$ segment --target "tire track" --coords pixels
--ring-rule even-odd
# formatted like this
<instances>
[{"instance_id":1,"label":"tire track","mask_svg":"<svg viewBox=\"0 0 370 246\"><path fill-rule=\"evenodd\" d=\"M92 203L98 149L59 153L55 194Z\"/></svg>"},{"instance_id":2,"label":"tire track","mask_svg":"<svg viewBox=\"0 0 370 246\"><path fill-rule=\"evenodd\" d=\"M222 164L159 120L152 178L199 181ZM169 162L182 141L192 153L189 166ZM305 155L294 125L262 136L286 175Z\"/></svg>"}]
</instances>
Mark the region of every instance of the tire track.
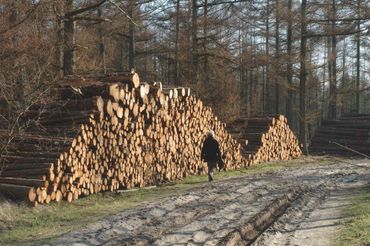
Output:
<instances>
[{"instance_id":1,"label":"tire track","mask_svg":"<svg viewBox=\"0 0 370 246\"><path fill-rule=\"evenodd\" d=\"M334 190L342 184L357 179L364 180L369 169L359 167L351 163L338 163L334 165L320 166L313 165L295 169L287 169L271 173L229 179L209 184L203 184L191 189L184 193L174 196L170 196L159 201L144 204L136 208L128 210L96 223L89 225L81 231L69 233L53 241L48 245L70 245L75 243L85 245L209 245L222 244L226 236L251 222L258 215L273 208L279 198L284 198L294 190L300 190L301 194L288 199L290 206L286 208L284 204L279 204L284 207L282 216L281 209L275 208L271 215L277 217L276 221L266 229L265 225L262 230L263 232L252 245L293 245L296 241L295 232L310 214L317 209Z\"/></svg>"}]
</instances>

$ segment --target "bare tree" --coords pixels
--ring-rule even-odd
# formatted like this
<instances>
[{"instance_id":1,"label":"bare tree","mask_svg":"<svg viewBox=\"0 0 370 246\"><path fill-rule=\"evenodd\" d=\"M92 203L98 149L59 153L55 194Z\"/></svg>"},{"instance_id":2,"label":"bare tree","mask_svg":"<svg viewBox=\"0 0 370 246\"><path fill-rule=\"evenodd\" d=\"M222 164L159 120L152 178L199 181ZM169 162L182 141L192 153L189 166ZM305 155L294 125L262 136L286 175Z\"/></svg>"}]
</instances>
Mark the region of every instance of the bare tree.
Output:
<instances>
[{"instance_id":1,"label":"bare tree","mask_svg":"<svg viewBox=\"0 0 370 246\"><path fill-rule=\"evenodd\" d=\"M0 6L4 10L1 14L0 25L2 28L0 32L0 42L2 45L0 49L0 160L0 172L7 165L6 156L8 151L12 150L14 141L18 138L31 126L37 125L37 121L25 120L24 116L33 104L50 97L45 96L48 92L49 87L54 85L56 76L53 64L55 60L55 50L54 43L51 43L49 37L54 36L54 30L51 25L45 25L50 18L46 10L51 10L52 6L46 2L42 2L34 3L22 1L17 2L11 1L3 1Z\"/></svg>"},{"instance_id":2,"label":"bare tree","mask_svg":"<svg viewBox=\"0 0 370 246\"><path fill-rule=\"evenodd\" d=\"M99 0L92 4L85 6L80 7L82 8L75 8L74 0L65 0L64 14L63 18L64 22L64 37L63 60L63 71L64 75L69 75L74 74L75 66L75 48L76 36L75 38L76 21L77 19L84 20L82 19L88 20L89 18L85 16L80 16L83 14L90 11L98 8L108 0Z\"/></svg>"}]
</instances>

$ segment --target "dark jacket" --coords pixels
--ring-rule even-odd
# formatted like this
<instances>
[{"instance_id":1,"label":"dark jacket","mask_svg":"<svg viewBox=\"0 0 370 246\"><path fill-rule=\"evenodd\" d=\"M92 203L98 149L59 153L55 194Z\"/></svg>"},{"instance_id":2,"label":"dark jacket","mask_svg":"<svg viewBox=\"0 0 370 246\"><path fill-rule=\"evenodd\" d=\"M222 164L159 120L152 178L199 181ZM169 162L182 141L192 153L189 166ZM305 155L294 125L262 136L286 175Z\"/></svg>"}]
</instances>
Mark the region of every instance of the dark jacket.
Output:
<instances>
[{"instance_id":1,"label":"dark jacket","mask_svg":"<svg viewBox=\"0 0 370 246\"><path fill-rule=\"evenodd\" d=\"M210 163L218 163L221 158L221 155L219 145L216 139L214 139L210 134L204 141L201 153L201 157L203 161Z\"/></svg>"}]
</instances>

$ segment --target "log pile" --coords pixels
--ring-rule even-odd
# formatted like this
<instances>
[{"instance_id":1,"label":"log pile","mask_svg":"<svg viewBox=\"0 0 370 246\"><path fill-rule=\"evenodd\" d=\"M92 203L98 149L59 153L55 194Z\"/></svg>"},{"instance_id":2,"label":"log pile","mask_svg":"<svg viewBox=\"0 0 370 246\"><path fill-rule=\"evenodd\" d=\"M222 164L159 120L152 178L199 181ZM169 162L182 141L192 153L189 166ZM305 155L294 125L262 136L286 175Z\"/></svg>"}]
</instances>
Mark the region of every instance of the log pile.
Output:
<instances>
[{"instance_id":1,"label":"log pile","mask_svg":"<svg viewBox=\"0 0 370 246\"><path fill-rule=\"evenodd\" d=\"M259 117L240 119L231 124L232 128L227 130L244 146L243 153L247 158L249 165L267 161L280 160L288 160L299 157L302 153L297 139L293 132L290 129L286 118L282 115L266 117Z\"/></svg>"},{"instance_id":2,"label":"log pile","mask_svg":"<svg viewBox=\"0 0 370 246\"><path fill-rule=\"evenodd\" d=\"M309 146L309 152L313 154L325 154L345 156L353 156L358 154L345 148L346 147L370 156L370 143L369 139L370 127L370 115L348 115L335 120L326 120L322 122L321 126L317 129L313 138Z\"/></svg>"},{"instance_id":3,"label":"log pile","mask_svg":"<svg viewBox=\"0 0 370 246\"><path fill-rule=\"evenodd\" d=\"M26 131L18 133L4 158L7 164L0 176L0 191L17 199L26 200L35 205L64 200L70 202L80 197L99 192L148 186L183 178L189 175L199 175L207 172L207 165L200 160L201 147L207 133L211 128L216 134L227 169L244 167L257 162L298 157L301 153L294 135L289 129L283 116L275 117L248 119L248 129L240 132L239 140L244 138L244 144L239 143L225 130L226 126L215 117L211 108L203 105L202 101L191 95L189 88L165 88L159 83L149 84L140 82L137 74L121 73L113 76L99 76L69 77L53 90L53 100L31 107L21 120L32 122ZM7 134L7 130L0 130L0 137ZM248 138L247 148L243 148L245 143ZM236 131L231 129L231 133L235 135Z\"/></svg>"},{"instance_id":4,"label":"log pile","mask_svg":"<svg viewBox=\"0 0 370 246\"><path fill-rule=\"evenodd\" d=\"M92 79L88 80L69 79L64 85L55 89L55 102L44 105L36 105L23 117L37 119L35 125L17 136L13 145L5 157L7 161L7 167L0 175L0 191L22 200L27 200L34 205L64 200L70 202L80 197L99 192L147 186L194 175L206 173L206 165L199 159L202 143L208 130L213 128L220 143L221 150L225 157L226 168L238 168L247 165L241 153L241 146L226 132L225 127L213 114L211 108L204 106L200 100L191 95L189 88L162 88L161 84L134 83L134 76L130 79L108 79L117 83L107 83ZM69 82L74 86L66 86ZM1 135L7 131L0 131ZM78 87L82 84L88 86Z\"/></svg>"}]
</instances>

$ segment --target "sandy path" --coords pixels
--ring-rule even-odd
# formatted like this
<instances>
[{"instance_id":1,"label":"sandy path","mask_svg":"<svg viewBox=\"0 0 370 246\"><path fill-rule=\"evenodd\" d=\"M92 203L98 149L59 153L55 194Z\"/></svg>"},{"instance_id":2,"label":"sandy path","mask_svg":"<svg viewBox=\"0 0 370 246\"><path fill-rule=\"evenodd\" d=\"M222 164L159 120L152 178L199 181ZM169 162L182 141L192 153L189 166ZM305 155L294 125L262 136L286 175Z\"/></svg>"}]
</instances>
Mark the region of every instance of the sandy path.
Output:
<instances>
[{"instance_id":1,"label":"sandy path","mask_svg":"<svg viewBox=\"0 0 370 246\"><path fill-rule=\"evenodd\" d=\"M348 203L349 194L353 193L353 189L357 189L368 184L370 177L370 162L362 161L352 161L352 163L335 163L335 165L319 166L313 165L295 169L287 169L272 173L259 175L253 175L216 182L203 184L193 189L175 196L170 196L161 200L149 203L145 203L138 207L118 214L99 222L86 226L83 230L66 234L50 243L50 245L218 245L225 236L252 218L275 199L282 196L293 188L300 188L304 190L300 197L294 201L282 216L273 224L255 241L252 245L328 245L334 240L341 217L341 206Z\"/></svg>"},{"instance_id":2,"label":"sandy path","mask_svg":"<svg viewBox=\"0 0 370 246\"><path fill-rule=\"evenodd\" d=\"M260 236L253 245L332 245L338 240L337 236L342 223L345 218L342 213L344 208L351 203L352 197L364 187L370 186L370 165L369 161L358 161L353 163L355 165L341 164L333 170L326 168L322 171L327 173L332 172L331 176L338 176L333 180L329 180L324 186L317 189L304 195L304 197L294 202L281 217Z\"/></svg>"}]
</instances>

